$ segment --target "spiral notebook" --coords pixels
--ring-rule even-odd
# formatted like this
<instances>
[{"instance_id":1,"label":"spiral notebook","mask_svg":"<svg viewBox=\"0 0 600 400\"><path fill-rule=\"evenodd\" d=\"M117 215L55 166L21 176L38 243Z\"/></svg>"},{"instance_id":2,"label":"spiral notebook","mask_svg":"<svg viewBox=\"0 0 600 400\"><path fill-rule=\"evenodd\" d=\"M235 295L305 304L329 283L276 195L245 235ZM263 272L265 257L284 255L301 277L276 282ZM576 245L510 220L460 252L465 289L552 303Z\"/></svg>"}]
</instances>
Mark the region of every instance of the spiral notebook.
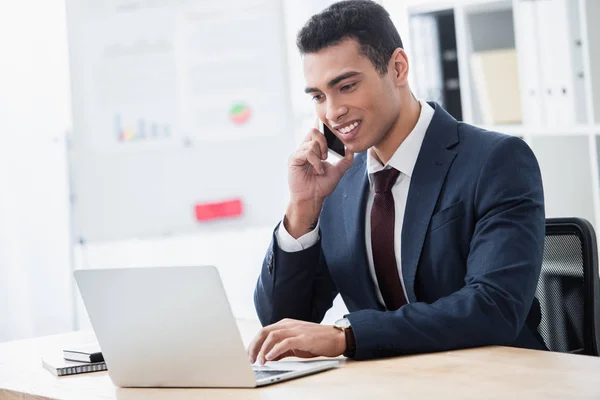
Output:
<instances>
[{"instance_id":1,"label":"spiral notebook","mask_svg":"<svg viewBox=\"0 0 600 400\"><path fill-rule=\"evenodd\" d=\"M69 361L65 360L59 356L47 357L42 358L42 363L43 367L58 377L62 376L86 373L102 371L108 370L105 362L86 363Z\"/></svg>"}]
</instances>

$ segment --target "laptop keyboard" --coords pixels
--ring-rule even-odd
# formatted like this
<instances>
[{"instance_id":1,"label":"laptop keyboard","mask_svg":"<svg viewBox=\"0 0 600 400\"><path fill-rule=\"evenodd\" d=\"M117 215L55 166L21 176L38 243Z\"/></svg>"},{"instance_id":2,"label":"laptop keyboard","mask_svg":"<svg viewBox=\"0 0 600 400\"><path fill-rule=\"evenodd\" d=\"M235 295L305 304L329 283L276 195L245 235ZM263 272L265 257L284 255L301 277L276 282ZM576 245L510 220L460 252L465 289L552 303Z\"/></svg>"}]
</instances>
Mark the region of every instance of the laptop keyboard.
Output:
<instances>
[{"instance_id":1,"label":"laptop keyboard","mask_svg":"<svg viewBox=\"0 0 600 400\"><path fill-rule=\"evenodd\" d=\"M257 380L271 377L276 376L287 373L292 371L271 370L254 370L254 373Z\"/></svg>"}]
</instances>

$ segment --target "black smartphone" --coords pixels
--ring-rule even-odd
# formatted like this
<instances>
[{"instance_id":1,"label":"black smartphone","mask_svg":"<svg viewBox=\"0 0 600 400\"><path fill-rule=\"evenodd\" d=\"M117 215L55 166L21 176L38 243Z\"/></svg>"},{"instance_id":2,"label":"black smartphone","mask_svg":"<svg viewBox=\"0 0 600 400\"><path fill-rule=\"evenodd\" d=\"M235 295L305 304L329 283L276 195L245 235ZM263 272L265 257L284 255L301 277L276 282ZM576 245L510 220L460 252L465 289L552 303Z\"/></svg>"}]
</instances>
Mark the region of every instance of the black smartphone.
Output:
<instances>
[{"instance_id":1,"label":"black smartphone","mask_svg":"<svg viewBox=\"0 0 600 400\"><path fill-rule=\"evenodd\" d=\"M324 123L320 122L320 129L326 139L329 152L341 157L345 157L345 147L341 140L327 127Z\"/></svg>"}]
</instances>

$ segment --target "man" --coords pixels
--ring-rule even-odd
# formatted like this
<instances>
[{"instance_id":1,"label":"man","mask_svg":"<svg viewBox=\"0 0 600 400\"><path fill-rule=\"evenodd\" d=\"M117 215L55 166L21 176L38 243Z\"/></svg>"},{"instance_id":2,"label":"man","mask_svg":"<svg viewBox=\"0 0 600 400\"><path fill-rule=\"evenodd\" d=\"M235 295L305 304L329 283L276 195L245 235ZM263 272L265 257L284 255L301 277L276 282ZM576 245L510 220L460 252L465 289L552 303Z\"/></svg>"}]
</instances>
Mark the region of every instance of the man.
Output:
<instances>
[{"instance_id":1,"label":"man","mask_svg":"<svg viewBox=\"0 0 600 400\"><path fill-rule=\"evenodd\" d=\"M361 359L489 345L509 345L543 350L543 343L536 330L539 322L539 303L532 303L541 267L545 224L542 182L537 161L528 146L518 138L490 132L456 121L440 105L416 100L408 85L409 61L387 12L374 2L358 0L339 2L311 18L298 34L298 46L302 54L307 90L314 100L318 117L338 136L347 148L347 155L335 165L326 162L327 150L325 138L314 128L290 159L288 173L290 200L285 216L274 232L255 291L255 305L263 327L248 349L250 360L259 364L289 356L344 356ZM332 327L319 324L338 292L342 297L350 313Z\"/></svg>"}]
</instances>

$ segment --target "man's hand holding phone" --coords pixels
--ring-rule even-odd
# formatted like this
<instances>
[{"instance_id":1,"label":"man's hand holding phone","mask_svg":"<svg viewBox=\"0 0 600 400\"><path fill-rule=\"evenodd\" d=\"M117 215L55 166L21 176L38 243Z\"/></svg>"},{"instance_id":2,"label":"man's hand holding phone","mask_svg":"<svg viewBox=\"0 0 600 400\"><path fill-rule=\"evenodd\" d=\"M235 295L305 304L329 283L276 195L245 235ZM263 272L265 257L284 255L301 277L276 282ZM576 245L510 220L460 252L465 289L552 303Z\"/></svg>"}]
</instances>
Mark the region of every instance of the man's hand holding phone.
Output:
<instances>
[{"instance_id":1,"label":"man's hand holding phone","mask_svg":"<svg viewBox=\"0 0 600 400\"><path fill-rule=\"evenodd\" d=\"M324 135L317 129L313 128L296 151L290 156L288 171L288 181L290 192L290 202L283 222L286 229L295 239L311 231L314 227L319 216L324 199L332 193L345 173L353 165L354 155L351 151L345 150L345 156L334 165L326 161L328 153L327 141Z\"/></svg>"}]
</instances>

